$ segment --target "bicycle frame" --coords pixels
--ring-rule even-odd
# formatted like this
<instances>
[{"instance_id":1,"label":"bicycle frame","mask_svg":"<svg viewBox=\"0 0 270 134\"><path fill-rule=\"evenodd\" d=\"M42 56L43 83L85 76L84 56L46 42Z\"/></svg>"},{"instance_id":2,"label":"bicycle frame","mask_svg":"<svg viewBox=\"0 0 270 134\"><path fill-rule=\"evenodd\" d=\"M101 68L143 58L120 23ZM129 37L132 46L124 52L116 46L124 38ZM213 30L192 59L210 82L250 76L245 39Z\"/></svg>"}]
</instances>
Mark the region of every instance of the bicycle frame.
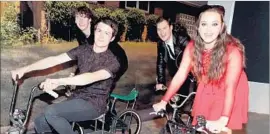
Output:
<instances>
[{"instance_id":1,"label":"bicycle frame","mask_svg":"<svg viewBox=\"0 0 270 134\"><path fill-rule=\"evenodd\" d=\"M206 121L204 117L205 116L199 116L195 117L197 118L197 124L194 126L185 124L180 122L180 123L169 119L168 117L168 113L164 110L158 112L154 112L151 114L154 114L158 115L163 116L165 115L167 119L167 122L165 127L167 128L168 126L169 132L171 134L196 134L197 131L201 132L205 134L208 134L208 132L204 130L206 125ZM167 131L165 128L164 131Z\"/></svg>"},{"instance_id":2,"label":"bicycle frame","mask_svg":"<svg viewBox=\"0 0 270 134\"><path fill-rule=\"evenodd\" d=\"M183 123L185 123L181 120L177 120L176 118L177 118L176 116L180 108L185 104L186 104L186 102L194 95L195 97L196 93L197 92L191 92L190 94L186 96L186 95L177 94L173 97L169 103L169 105L173 108L173 112L172 116L170 120L177 122L179 122L179 121ZM182 103L178 105L177 103L180 99L181 97L185 98ZM189 123L188 121L187 125Z\"/></svg>"},{"instance_id":3,"label":"bicycle frame","mask_svg":"<svg viewBox=\"0 0 270 134\"><path fill-rule=\"evenodd\" d=\"M22 134L24 133L26 128L25 129L26 123L28 122L30 111L30 107L31 109L34 94L37 88L38 90L39 88L38 86L34 86L31 90L30 95L28 101L26 110L24 110L17 108L15 110L15 106L18 92L18 83L17 81L13 81L14 87L13 96L12 94L12 99L9 111L9 115L11 126L8 131L8 134Z\"/></svg>"}]
</instances>

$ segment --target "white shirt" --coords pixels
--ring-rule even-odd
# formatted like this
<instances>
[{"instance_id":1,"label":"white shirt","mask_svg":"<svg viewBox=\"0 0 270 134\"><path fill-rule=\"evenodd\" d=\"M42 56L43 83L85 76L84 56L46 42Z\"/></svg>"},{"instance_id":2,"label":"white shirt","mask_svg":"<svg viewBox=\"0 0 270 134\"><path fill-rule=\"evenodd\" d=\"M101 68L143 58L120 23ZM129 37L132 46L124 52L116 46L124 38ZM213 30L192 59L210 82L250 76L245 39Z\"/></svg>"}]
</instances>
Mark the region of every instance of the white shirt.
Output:
<instances>
[{"instance_id":1,"label":"white shirt","mask_svg":"<svg viewBox=\"0 0 270 134\"><path fill-rule=\"evenodd\" d=\"M174 50L173 39L173 35L171 35L171 38L167 41L165 41L165 42L167 49L170 49L168 48L169 46L172 51L174 55L175 54ZM168 50L170 57L173 59L175 59L172 54L171 54L169 50Z\"/></svg>"}]
</instances>

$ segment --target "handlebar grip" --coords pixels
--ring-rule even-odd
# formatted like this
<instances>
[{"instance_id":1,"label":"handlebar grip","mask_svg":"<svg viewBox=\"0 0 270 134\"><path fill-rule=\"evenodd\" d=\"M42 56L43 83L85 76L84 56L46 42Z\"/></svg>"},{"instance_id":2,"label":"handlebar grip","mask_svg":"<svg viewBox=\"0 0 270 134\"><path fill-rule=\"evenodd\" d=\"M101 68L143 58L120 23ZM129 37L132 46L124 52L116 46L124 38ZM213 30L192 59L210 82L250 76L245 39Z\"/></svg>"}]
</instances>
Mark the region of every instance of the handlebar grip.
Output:
<instances>
[{"instance_id":1,"label":"handlebar grip","mask_svg":"<svg viewBox=\"0 0 270 134\"><path fill-rule=\"evenodd\" d=\"M51 90L52 91L43 91L45 92L54 97L54 98L58 98L59 95L55 92Z\"/></svg>"}]
</instances>

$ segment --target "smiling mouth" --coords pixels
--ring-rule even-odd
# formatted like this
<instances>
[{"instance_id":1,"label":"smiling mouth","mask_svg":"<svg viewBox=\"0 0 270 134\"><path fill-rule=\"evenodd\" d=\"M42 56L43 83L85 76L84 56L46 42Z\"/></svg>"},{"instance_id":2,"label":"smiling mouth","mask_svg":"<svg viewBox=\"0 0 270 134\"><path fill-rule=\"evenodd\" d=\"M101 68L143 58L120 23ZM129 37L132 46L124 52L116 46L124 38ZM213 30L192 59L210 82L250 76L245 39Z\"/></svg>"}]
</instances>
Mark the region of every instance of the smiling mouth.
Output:
<instances>
[{"instance_id":1,"label":"smiling mouth","mask_svg":"<svg viewBox=\"0 0 270 134\"><path fill-rule=\"evenodd\" d=\"M214 35L212 34L204 34L205 37L212 37Z\"/></svg>"},{"instance_id":2,"label":"smiling mouth","mask_svg":"<svg viewBox=\"0 0 270 134\"><path fill-rule=\"evenodd\" d=\"M79 24L79 26L84 27L86 25L82 24Z\"/></svg>"}]
</instances>

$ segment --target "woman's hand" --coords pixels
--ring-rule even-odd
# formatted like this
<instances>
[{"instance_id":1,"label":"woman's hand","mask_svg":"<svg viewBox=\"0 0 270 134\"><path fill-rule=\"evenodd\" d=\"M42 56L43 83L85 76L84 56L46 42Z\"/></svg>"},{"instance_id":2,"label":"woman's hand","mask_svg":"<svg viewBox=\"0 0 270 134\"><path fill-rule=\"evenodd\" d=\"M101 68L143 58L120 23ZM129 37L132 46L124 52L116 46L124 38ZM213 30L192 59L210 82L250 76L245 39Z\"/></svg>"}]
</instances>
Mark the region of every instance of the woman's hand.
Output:
<instances>
[{"instance_id":1,"label":"woman's hand","mask_svg":"<svg viewBox=\"0 0 270 134\"><path fill-rule=\"evenodd\" d=\"M153 105L153 108L155 112L158 112L162 110L166 110L166 108L167 102L162 100L160 102Z\"/></svg>"},{"instance_id":2,"label":"woman's hand","mask_svg":"<svg viewBox=\"0 0 270 134\"><path fill-rule=\"evenodd\" d=\"M221 116L218 120L214 121L207 121L206 128L213 133L220 133L222 131L226 131L226 126L228 123L229 118L225 116Z\"/></svg>"}]
</instances>

